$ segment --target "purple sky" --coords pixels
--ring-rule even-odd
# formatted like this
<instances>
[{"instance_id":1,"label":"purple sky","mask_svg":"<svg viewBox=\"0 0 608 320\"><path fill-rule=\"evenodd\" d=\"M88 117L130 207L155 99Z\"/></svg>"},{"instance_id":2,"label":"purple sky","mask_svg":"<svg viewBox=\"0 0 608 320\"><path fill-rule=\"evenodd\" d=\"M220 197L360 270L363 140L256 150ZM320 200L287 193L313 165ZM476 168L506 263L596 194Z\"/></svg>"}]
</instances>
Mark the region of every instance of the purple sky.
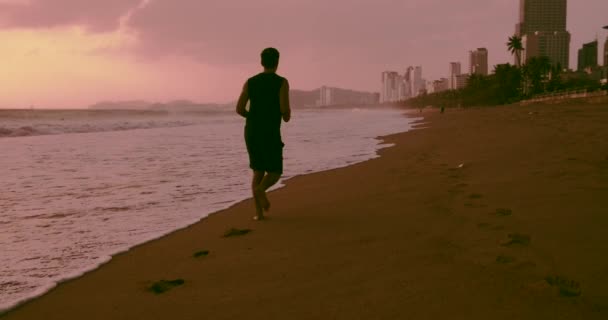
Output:
<instances>
[{"instance_id":1,"label":"purple sky","mask_svg":"<svg viewBox=\"0 0 608 320\"><path fill-rule=\"evenodd\" d=\"M488 47L491 65L512 61L505 48L506 39L513 33L518 16L519 0L345 0L341 1L321 0L150 0L0 0L0 41L11 44L14 56L12 77L0 76L0 85L19 79L20 83L0 99L0 106L28 104L75 106L105 99L158 99L188 98L201 101L229 101L234 99L247 76L258 71L259 52L266 46L275 46L283 53L279 72L289 78L293 88L312 89L324 84L363 90L378 91L381 71L391 69L402 72L409 65L423 65L423 75L428 81L447 75L449 61L460 61L466 71L468 51L479 47ZM607 33L600 28L608 23L608 0L578 0L569 2L568 30L572 33L571 68L576 60L576 50L584 42L592 41L598 34L603 40ZM49 61L66 61L60 69L46 69ZM61 85L45 78L51 71L61 78ZM28 92L40 92L34 100ZM60 92L73 89L74 93Z\"/></svg>"}]
</instances>

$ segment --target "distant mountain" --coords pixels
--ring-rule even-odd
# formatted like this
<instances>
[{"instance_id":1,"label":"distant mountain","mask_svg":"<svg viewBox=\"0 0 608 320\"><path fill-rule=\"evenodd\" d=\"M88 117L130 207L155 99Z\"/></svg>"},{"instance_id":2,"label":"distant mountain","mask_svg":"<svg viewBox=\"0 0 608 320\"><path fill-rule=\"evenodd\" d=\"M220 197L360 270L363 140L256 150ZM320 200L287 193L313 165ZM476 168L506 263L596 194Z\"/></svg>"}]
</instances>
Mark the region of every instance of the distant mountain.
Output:
<instances>
[{"instance_id":1,"label":"distant mountain","mask_svg":"<svg viewBox=\"0 0 608 320\"><path fill-rule=\"evenodd\" d=\"M228 107L232 107L232 104L212 104L214 103L204 104L198 103L188 100L176 100L164 103L157 103L141 100L131 100L129 101L106 101L97 103L89 106L89 109L120 110L144 110L167 111L179 111L184 112L199 111L218 110L227 109Z\"/></svg>"},{"instance_id":2,"label":"distant mountain","mask_svg":"<svg viewBox=\"0 0 608 320\"><path fill-rule=\"evenodd\" d=\"M122 110L142 110L173 111L190 112L194 111L225 110L234 108L236 105L236 101L224 104L210 103L197 103L190 100L175 100L163 103L156 103L143 100L109 101L100 102L89 106L89 109ZM346 105L371 104L367 101L373 100L374 93L364 92L345 89L324 87L331 90L332 100L332 105ZM303 90L290 90L290 102L293 108L317 107L320 99L321 88L309 91Z\"/></svg>"},{"instance_id":3,"label":"distant mountain","mask_svg":"<svg viewBox=\"0 0 608 320\"><path fill-rule=\"evenodd\" d=\"M89 109L106 109L135 110L144 110L150 107L151 103L146 101L140 100L130 100L128 101L115 101L117 102L107 101L99 102L93 105L89 106Z\"/></svg>"}]
</instances>

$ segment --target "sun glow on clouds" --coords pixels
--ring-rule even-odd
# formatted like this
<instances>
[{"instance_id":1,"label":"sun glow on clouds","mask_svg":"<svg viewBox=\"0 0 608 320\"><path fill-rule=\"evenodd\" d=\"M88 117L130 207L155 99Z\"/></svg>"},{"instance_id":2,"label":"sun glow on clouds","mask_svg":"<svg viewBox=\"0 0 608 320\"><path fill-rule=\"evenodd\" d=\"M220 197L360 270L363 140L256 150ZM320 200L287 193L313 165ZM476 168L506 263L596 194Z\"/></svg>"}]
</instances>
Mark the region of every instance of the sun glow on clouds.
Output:
<instances>
[{"instance_id":1,"label":"sun glow on clouds","mask_svg":"<svg viewBox=\"0 0 608 320\"><path fill-rule=\"evenodd\" d=\"M67 27L39 30L31 30L19 29L0 32L0 51L2 55L0 79L0 102L2 106L25 107L21 104L43 105L50 104L59 107L68 102L85 101L84 95L95 95L96 91L109 85L119 85L125 82L124 72L128 72L131 67L124 59L117 59L105 53L125 49L134 44L135 40L132 36L118 32L110 33L88 34L80 27ZM122 77L115 76L115 69L120 69Z\"/></svg>"},{"instance_id":2,"label":"sun glow on clouds","mask_svg":"<svg viewBox=\"0 0 608 320\"><path fill-rule=\"evenodd\" d=\"M163 101L183 97L201 99L221 89L219 83L211 83L207 85L200 84L202 76L209 76L228 81L226 73L184 57L168 56L153 60L139 58L133 53L138 41L135 33L123 28L117 31L101 33L88 33L85 28L72 26L46 29L15 29L0 31L0 51L2 55L0 62L0 108L26 108L32 106L39 108L81 108L102 100L119 100L142 99L154 101ZM228 102L236 92L225 97Z\"/></svg>"}]
</instances>

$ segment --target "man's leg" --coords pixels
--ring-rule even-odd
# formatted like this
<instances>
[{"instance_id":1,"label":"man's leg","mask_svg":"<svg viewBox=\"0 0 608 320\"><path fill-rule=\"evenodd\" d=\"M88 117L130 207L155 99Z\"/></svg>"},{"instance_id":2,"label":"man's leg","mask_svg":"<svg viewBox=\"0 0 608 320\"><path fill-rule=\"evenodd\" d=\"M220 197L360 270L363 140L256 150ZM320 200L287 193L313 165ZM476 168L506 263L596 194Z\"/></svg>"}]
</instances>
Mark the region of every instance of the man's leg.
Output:
<instances>
[{"instance_id":1,"label":"man's leg","mask_svg":"<svg viewBox=\"0 0 608 320\"><path fill-rule=\"evenodd\" d=\"M252 192L254 197L254 201L256 210L256 214L255 219L260 220L264 218L263 211L263 209L261 205L257 195L256 196L256 191L262 181L264 177L265 172L261 171L253 171L252 188Z\"/></svg>"},{"instance_id":2,"label":"man's leg","mask_svg":"<svg viewBox=\"0 0 608 320\"><path fill-rule=\"evenodd\" d=\"M258 199L260 205L264 211L268 211L270 208L270 203L266 195L267 190L278 182L281 176L281 173L276 173L268 172L263 178L256 188L254 189L254 193Z\"/></svg>"}]
</instances>

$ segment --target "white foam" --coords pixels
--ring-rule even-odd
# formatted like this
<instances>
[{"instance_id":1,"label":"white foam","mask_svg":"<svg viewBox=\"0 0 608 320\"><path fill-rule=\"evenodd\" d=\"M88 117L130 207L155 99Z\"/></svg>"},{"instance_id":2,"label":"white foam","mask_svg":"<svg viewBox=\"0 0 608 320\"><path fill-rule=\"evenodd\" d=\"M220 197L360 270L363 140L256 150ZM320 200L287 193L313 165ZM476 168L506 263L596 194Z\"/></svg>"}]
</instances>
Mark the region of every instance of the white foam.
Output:
<instances>
[{"instance_id":1,"label":"white foam","mask_svg":"<svg viewBox=\"0 0 608 320\"><path fill-rule=\"evenodd\" d=\"M0 209L7 213L6 240L0 239L0 251L7 254L4 262L0 263L0 278L0 286L10 278L26 281L22 291L8 295L0 295L0 310L6 310L47 292L59 283L82 275L109 261L112 255L127 251L136 245L156 239L193 224L212 213L229 207L249 197L249 174L242 136L242 120L231 115L220 118L201 120L201 123L185 127L127 132L90 133L85 135L63 135L8 139L0 141L6 156L0 160L0 165L11 169L4 180L9 196L6 202L0 202ZM343 167L378 157L378 150L392 146L375 137L409 130L414 119L396 117L397 111L378 111L350 112L335 111L308 111L294 114L294 121L284 126L286 180L299 175ZM51 277L42 280L33 276L40 272L47 272ZM36 289L28 290L27 284L34 284ZM31 263L27 258L42 257ZM41 189L31 188L39 184Z\"/></svg>"}]
</instances>

